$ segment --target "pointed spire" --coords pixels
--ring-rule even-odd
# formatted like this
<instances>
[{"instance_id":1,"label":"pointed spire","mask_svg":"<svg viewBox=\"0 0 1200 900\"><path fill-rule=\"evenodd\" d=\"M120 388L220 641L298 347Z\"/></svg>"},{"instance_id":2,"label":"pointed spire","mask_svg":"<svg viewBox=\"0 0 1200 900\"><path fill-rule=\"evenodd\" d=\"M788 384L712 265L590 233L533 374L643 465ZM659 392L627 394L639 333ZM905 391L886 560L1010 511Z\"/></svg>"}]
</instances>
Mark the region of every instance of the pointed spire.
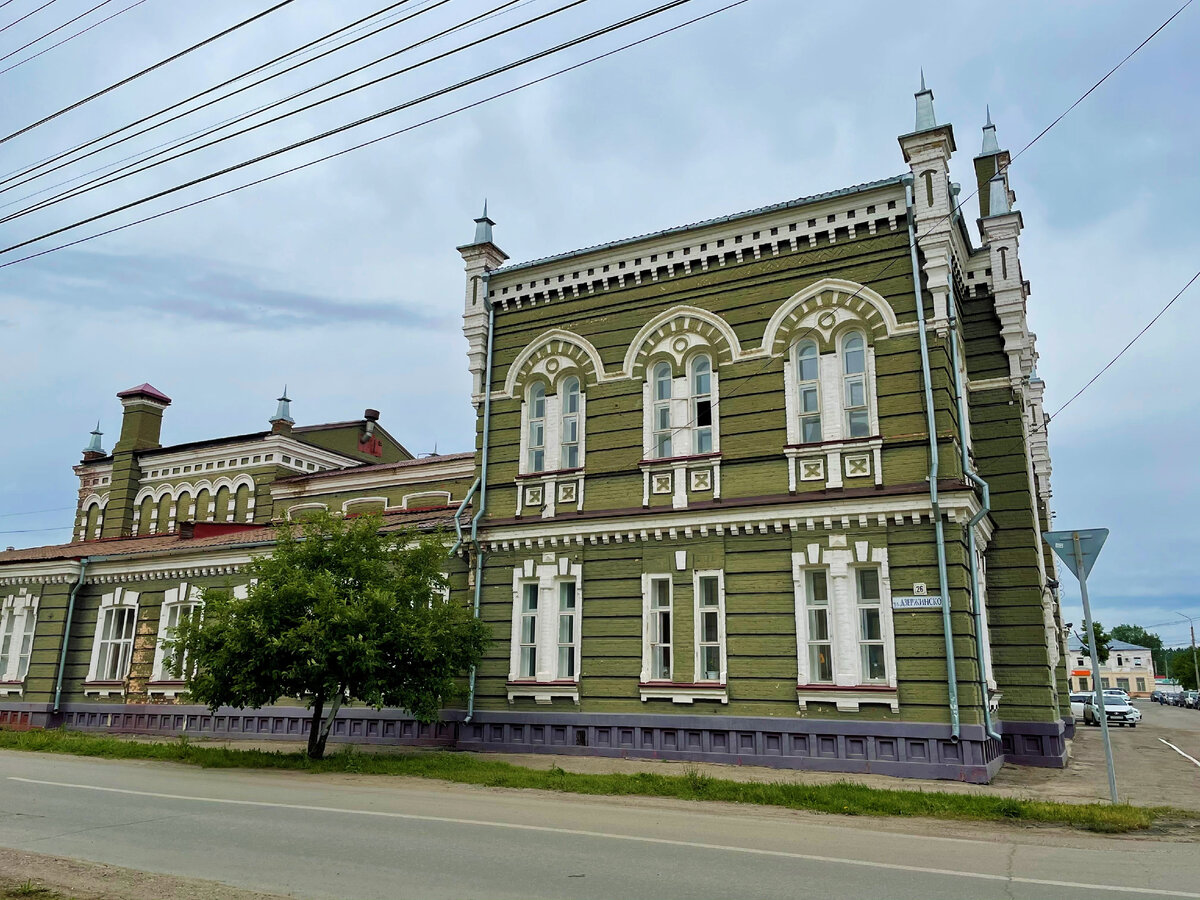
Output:
<instances>
[{"instance_id":1,"label":"pointed spire","mask_svg":"<svg viewBox=\"0 0 1200 900\"><path fill-rule=\"evenodd\" d=\"M1011 212L1008 191L1003 175L997 172L989 182L989 216L996 216Z\"/></svg>"},{"instance_id":2,"label":"pointed spire","mask_svg":"<svg viewBox=\"0 0 1200 900\"><path fill-rule=\"evenodd\" d=\"M980 155L990 155L1000 153L1000 148L998 142L995 125L993 123L990 114L990 104L987 108L986 124L983 128L983 137Z\"/></svg>"},{"instance_id":3,"label":"pointed spire","mask_svg":"<svg viewBox=\"0 0 1200 900\"><path fill-rule=\"evenodd\" d=\"M473 245L488 243L493 243L492 227L496 223L489 218L487 208L487 201L485 197L482 215L474 220L476 227Z\"/></svg>"},{"instance_id":4,"label":"pointed spire","mask_svg":"<svg viewBox=\"0 0 1200 900\"><path fill-rule=\"evenodd\" d=\"M933 105L933 92L927 88L922 67L921 74L921 83L920 90L915 94L916 106L916 113L915 132L925 131L937 126Z\"/></svg>"},{"instance_id":5,"label":"pointed spire","mask_svg":"<svg viewBox=\"0 0 1200 900\"><path fill-rule=\"evenodd\" d=\"M91 433L91 439L88 445L85 449L84 453L93 453L101 455L106 455L102 447L101 439L103 434L100 430L100 422L98 420L94 429Z\"/></svg>"},{"instance_id":6,"label":"pointed spire","mask_svg":"<svg viewBox=\"0 0 1200 900\"><path fill-rule=\"evenodd\" d=\"M286 383L282 393L279 398L276 412L273 418L269 420L271 425L276 427L283 425L291 426L295 423L290 414L290 399L288 395Z\"/></svg>"}]
</instances>

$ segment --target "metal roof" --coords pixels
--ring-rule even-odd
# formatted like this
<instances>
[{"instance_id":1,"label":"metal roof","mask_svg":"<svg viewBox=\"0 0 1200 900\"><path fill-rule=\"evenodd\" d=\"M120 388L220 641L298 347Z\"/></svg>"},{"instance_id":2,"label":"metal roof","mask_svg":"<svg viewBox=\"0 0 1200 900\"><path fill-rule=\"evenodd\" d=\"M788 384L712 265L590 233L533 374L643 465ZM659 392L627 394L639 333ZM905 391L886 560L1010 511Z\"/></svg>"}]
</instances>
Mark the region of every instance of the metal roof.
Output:
<instances>
[{"instance_id":1,"label":"metal roof","mask_svg":"<svg viewBox=\"0 0 1200 900\"><path fill-rule=\"evenodd\" d=\"M491 275L500 275L565 260L582 255L629 245L643 241L681 233L692 230L736 221L768 213L797 207L833 198L849 195L900 183L904 175L898 175L876 181L857 184L844 188L812 195L736 213L600 244L494 269Z\"/></svg>"},{"instance_id":2,"label":"metal roof","mask_svg":"<svg viewBox=\"0 0 1200 900\"><path fill-rule=\"evenodd\" d=\"M1109 641L1109 647L1110 651L1132 651L1139 650L1148 652L1151 648L1144 647L1115 639ZM1072 634L1068 640L1068 650L1071 652L1078 652L1082 650L1082 642Z\"/></svg>"}]
</instances>

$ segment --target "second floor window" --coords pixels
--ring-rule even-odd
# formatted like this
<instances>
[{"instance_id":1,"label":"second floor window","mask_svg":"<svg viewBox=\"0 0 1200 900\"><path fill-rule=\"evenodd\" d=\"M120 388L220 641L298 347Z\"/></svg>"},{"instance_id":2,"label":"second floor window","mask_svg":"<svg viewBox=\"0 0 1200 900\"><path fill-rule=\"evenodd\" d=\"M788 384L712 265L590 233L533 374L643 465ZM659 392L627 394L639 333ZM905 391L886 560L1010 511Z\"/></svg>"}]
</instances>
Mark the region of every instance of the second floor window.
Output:
<instances>
[{"instance_id":1,"label":"second floor window","mask_svg":"<svg viewBox=\"0 0 1200 900\"><path fill-rule=\"evenodd\" d=\"M565 469L577 468L579 464L579 441L580 385L578 378L570 377L563 382L559 392L561 407L561 467Z\"/></svg>"},{"instance_id":2,"label":"second floor window","mask_svg":"<svg viewBox=\"0 0 1200 900\"><path fill-rule=\"evenodd\" d=\"M654 370L652 388L653 405L652 409L653 449L655 458L666 458L672 456L672 395L673 379L671 367L668 363L658 363Z\"/></svg>"},{"instance_id":3,"label":"second floor window","mask_svg":"<svg viewBox=\"0 0 1200 900\"><path fill-rule=\"evenodd\" d=\"M855 331L845 335L842 344L842 357L844 394L843 403L846 419L846 436L853 438L870 436L870 428L866 380L866 359L865 342L863 336Z\"/></svg>"},{"instance_id":4,"label":"second floor window","mask_svg":"<svg viewBox=\"0 0 1200 900\"><path fill-rule=\"evenodd\" d=\"M691 414L693 433L692 452L695 454L708 453L713 450L713 430L712 369L709 357L702 355L696 357L691 363Z\"/></svg>"},{"instance_id":5,"label":"second floor window","mask_svg":"<svg viewBox=\"0 0 1200 900\"><path fill-rule=\"evenodd\" d=\"M800 443L816 443L822 441L820 398L819 355L817 345L809 340L797 345L796 356L796 372L798 392L800 423Z\"/></svg>"},{"instance_id":6,"label":"second floor window","mask_svg":"<svg viewBox=\"0 0 1200 900\"><path fill-rule=\"evenodd\" d=\"M528 464L530 472L539 472L545 470L546 391L544 385L540 382L535 382L529 391L528 454Z\"/></svg>"}]
</instances>

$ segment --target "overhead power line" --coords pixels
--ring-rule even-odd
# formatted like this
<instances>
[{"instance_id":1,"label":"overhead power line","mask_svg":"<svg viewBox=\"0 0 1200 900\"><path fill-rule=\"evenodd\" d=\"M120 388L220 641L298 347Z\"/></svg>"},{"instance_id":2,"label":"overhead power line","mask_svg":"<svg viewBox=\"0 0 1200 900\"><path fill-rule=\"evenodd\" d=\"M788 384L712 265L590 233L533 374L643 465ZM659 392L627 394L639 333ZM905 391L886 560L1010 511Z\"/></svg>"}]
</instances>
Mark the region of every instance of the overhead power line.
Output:
<instances>
[{"instance_id":1,"label":"overhead power line","mask_svg":"<svg viewBox=\"0 0 1200 900\"><path fill-rule=\"evenodd\" d=\"M141 198L1 249L0 254L9 252L138 206L291 151L331 137L515 69L683 5L693 0L670 0L662 5L527 56L389 108L369 115L290 144ZM568 4L540 17L553 14L587 0L573 0ZM440 55L437 59L482 42L485 38Z\"/></svg>"},{"instance_id":2,"label":"overhead power line","mask_svg":"<svg viewBox=\"0 0 1200 900\"><path fill-rule=\"evenodd\" d=\"M736 0L731 3L597 55L408 126L295 166L118 226L0 264L0 268L11 266L158 219L293 173L384 141L512 94L656 39L749 2L749 0ZM494 74L494 70L472 80L477 81ZM619 23L606 29L606 33L624 25ZM225 173L220 172L206 176L203 180Z\"/></svg>"},{"instance_id":3,"label":"overhead power line","mask_svg":"<svg viewBox=\"0 0 1200 900\"><path fill-rule=\"evenodd\" d=\"M588 1L576 0L512 26L398 70L205 143L152 162L155 158L185 145L217 133L230 125L269 110L359 72L490 17L515 4L518 0L507 0L498 6L365 64L286 97L238 116L177 142L165 149L123 167L1 218L1 223L38 211L124 179L298 114L400 75L405 74L556 15ZM440 0L435 5L399 20L403 22L450 1ZM249 85L232 93L237 93L254 85Z\"/></svg>"},{"instance_id":4,"label":"overhead power line","mask_svg":"<svg viewBox=\"0 0 1200 900\"><path fill-rule=\"evenodd\" d=\"M115 0L101 0L101 2L47 32L2 56L0 56L0 62L9 58L65 28Z\"/></svg>"},{"instance_id":5,"label":"overhead power line","mask_svg":"<svg viewBox=\"0 0 1200 900\"><path fill-rule=\"evenodd\" d=\"M45 48L0 70L0 76L39 57L48 52L100 26L146 2L146 0L136 0L133 3L83 28Z\"/></svg>"},{"instance_id":6,"label":"overhead power line","mask_svg":"<svg viewBox=\"0 0 1200 900\"><path fill-rule=\"evenodd\" d=\"M51 5L56 0L48 0L45 3L15 20L7 25L0 27L0 34Z\"/></svg>"},{"instance_id":7,"label":"overhead power line","mask_svg":"<svg viewBox=\"0 0 1200 900\"><path fill-rule=\"evenodd\" d=\"M270 60L182 100L135 120L98 137L26 166L20 170L8 173L0 179L0 185L6 184L17 178L22 178L46 166L159 116L271 67L283 61L330 40L368 21L380 17L406 4L411 0L398 0L368 15L277 56ZM75 159L18 182L22 184L52 172L152 130L148 128L106 145ZM334 50L313 57L301 64L307 64L353 44L358 41L351 41ZM247 86L253 87L298 68L294 66ZM236 91L187 112L186 115L234 95ZM151 127L160 127L181 117L177 116ZM381 28L357 40L370 37L385 29Z\"/></svg>"},{"instance_id":8,"label":"overhead power line","mask_svg":"<svg viewBox=\"0 0 1200 900\"><path fill-rule=\"evenodd\" d=\"M7 142L63 115L167 65L195 51L290 4L296 0L282 0L278 3L213 35L102 89L12 133L0 138L0 145Z\"/></svg>"}]
</instances>

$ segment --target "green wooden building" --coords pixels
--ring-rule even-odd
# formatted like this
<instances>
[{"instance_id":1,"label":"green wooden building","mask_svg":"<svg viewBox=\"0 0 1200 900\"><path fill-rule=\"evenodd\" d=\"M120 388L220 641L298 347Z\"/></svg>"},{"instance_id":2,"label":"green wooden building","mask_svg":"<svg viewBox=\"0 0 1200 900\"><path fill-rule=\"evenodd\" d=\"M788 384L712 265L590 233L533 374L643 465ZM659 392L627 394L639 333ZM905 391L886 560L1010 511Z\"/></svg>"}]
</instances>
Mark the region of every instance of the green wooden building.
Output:
<instances>
[{"instance_id":1,"label":"green wooden building","mask_svg":"<svg viewBox=\"0 0 1200 900\"><path fill-rule=\"evenodd\" d=\"M415 460L373 418L296 428L282 398L270 432L176 447L156 447L165 397L147 385L123 393L124 429L111 455L95 440L83 463L75 543L0 555L0 597L7 593L0 670L0 722L130 730L294 736L305 728L302 707L208 711L187 704L182 684L163 683L160 641L207 583L230 583L251 553L269 550L267 523L315 508L383 511L387 525L458 529L448 564L452 591L494 627L489 655L467 681L464 702L433 728L419 728L400 711L345 710L334 739L431 742L471 749L645 756L988 781L1004 762L1062 766L1072 728L1052 557L1039 536L1048 524L1050 460L1018 245L1022 224L991 120L973 163L979 220L968 224L950 173L953 128L935 123L932 92L920 90L914 132L899 137L902 175L513 266L497 244L486 208L462 254L466 267L464 322L478 427L474 453Z\"/></svg>"}]
</instances>

